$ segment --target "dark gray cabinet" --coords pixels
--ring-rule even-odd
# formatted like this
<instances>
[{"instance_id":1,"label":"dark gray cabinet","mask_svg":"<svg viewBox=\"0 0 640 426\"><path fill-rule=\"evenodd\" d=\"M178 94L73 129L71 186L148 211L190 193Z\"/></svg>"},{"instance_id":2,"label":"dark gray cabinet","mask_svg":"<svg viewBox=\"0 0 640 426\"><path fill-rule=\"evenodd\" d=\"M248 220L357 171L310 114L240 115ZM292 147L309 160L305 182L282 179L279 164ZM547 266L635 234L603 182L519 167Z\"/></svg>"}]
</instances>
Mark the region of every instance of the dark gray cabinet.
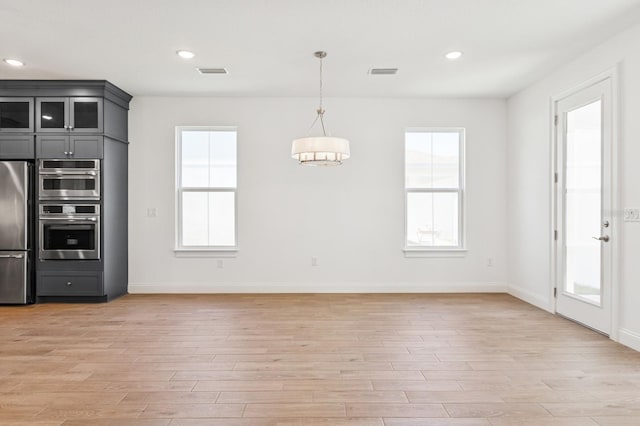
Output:
<instances>
[{"instance_id":1,"label":"dark gray cabinet","mask_svg":"<svg viewBox=\"0 0 640 426\"><path fill-rule=\"evenodd\" d=\"M34 124L34 97L0 97L0 133L28 133L33 132Z\"/></svg>"},{"instance_id":2,"label":"dark gray cabinet","mask_svg":"<svg viewBox=\"0 0 640 426\"><path fill-rule=\"evenodd\" d=\"M61 135L38 135L36 138L36 154L37 158L61 159L66 158L80 158L99 159L103 158L103 137L92 135L75 135L71 136Z\"/></svg>"},{"instance_id":3,"label":"dark gray cabinet","mask_svg":"<svg viewBox=\"0 0 640 426\"><path fill-rule=\"evenodd\" d=\"M34 159L34 139L32 135L0 135L0 158L5 159L18 159L23 160Z\"/></svg>"},{"instance_id":4,"label":"dark gray cabinet","mask_svg":"<svg viewBox=\"0 0 640 426\"><path fill-rule=\"evenodd\" d=\"M58 271L52 272L41 272L38 276L37 296L100 296L103 294L102 281L102 273L93 271L81 272Z\"/></svg>"},{"instance_id":5,"label":"dark gray cabinet","mask_svg":"<svg viewBox=\"0 0 640 426\"><path fill-rule=\"evenodd\" d=\"M43 133L101 133L103 129L103 99L95 97L38 97L36 100L36 132Z\"/></svg>"},{"instance_id":6,"label":"dark gray cabinet","mask_svg":"<svg viewBox=\"0 0 640 426\"><path fill-rule=\"evenodd\" d=\"M0 159L31 159L37 167L39 159L100 159L101 198L90 202L100 204L100 259L35 259L36 302L78 301L89 302L104 302L128 293L128 225L127 221L128 199L128 113L131 96L109 82L102 80L0 80ZM39 200L37 188L32 212L35 219L31 225L38 230L38 213L42 204L52 200ZM36 254L40 246L39 234L34 236Z\"/></svg>"}]
</instances>

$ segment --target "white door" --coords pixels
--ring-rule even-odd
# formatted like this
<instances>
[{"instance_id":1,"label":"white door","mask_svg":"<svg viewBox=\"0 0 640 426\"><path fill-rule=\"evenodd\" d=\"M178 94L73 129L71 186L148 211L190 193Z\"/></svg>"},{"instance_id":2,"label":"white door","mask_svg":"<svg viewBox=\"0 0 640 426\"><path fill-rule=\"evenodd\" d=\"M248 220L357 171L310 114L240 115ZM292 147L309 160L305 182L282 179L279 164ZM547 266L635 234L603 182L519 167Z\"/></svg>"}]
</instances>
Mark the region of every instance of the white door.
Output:
<instances>
[{"instance_id":1,"label":"white door","mask_svg":"<svg viewBox=\"0 0 640 426\"><path fill-rule=\"evenodd\" d=\"M557 229L556 258L556 312L607 335L611 329L611 295L612 241L615 237L612 233L611 161L612 129L612 83L609 77L566 97L556 101L556 181L556 223Z\"/></svg>"}]
</instances>

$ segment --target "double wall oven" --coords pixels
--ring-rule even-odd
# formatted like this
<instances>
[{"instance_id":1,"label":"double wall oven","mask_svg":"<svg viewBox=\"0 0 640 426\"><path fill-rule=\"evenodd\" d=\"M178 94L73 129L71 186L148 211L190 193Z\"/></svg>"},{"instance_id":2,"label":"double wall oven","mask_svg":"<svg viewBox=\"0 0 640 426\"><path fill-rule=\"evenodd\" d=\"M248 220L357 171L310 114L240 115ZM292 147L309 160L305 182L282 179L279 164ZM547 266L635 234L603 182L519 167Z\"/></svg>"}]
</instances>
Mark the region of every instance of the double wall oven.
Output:
<instances>
[{"instance_id":1,"label":"double wall oven","mask_svg":"<svg viewBox=\"0 0 640 426\"><path fill-rule=\"evenodd\" d=\"M44 260L100 260L100 210L100 160L94 159L74 160L70 159L46 160L39 161L39 259Z\"/></svg>"}]
</instances>

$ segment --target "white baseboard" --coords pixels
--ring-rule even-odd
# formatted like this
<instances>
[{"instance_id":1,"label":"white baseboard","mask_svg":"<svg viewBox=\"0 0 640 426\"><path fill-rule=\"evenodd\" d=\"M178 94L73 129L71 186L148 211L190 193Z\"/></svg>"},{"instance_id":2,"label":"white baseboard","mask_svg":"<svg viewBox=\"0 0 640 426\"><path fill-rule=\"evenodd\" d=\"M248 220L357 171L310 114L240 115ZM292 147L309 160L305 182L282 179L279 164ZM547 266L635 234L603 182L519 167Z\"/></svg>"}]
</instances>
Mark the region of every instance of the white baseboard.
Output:
<instances>
[{"instance_id":1,"label":"white baseboard","mask_svg":"<svg viewBox=\"0 0 640 426\"><path fill-rule=\"evenodd\" d=\"M507 291L511 295L526 302L546 311L554 313L553 307L551 305L550 301L543 297L537 294L531 292L520 287L509 285Z\"/></svg>"},{"instance_id":2,"label":"white baseboard","mask_svg":"<svg viewBox=\"0 0 640 426\"><path fill-rule=\"evenodd\" d=\"M620 329L618 336L618 342L635 350L640 352L640 334L637 333L630 330L624 329Z\"/></svg>"},{"instance_id":3,"label":"white baseboard","mask_svg":"<svg viewBox=\"0 0 640 426\"><path fill-rule=\"evenodd\" d=\"M170 293L175 294L181 293L188 294L198 293L203 294L209 293L213 294L246 293L486 293L504 293L508 290L505 283L464 282L444 283L406 283L384 282L368 282L324 283L320 282L292 283L233 283L169 282L167 283L129 283L128 291L132 294Z\"/></svg>"}]
</instances>

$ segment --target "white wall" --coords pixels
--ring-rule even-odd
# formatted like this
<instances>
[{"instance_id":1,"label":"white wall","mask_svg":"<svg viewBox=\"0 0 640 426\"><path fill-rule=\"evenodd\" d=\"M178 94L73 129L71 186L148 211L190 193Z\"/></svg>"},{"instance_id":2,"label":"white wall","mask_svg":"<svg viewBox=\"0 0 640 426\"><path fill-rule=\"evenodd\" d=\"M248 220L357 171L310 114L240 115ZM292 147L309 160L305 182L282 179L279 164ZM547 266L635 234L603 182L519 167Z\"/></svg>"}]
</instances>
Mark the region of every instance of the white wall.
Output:
<instances>
[{"instance_id":1,"label":"white wall","mask_svg":"<svg viewBox=\"0 0 640 426\"><path fill-rule=\"evenodd\" d=\"M550 135L550 98L572 88L618 64L620 68L620 136L617 142L622 159L619 166L621 204L614 219L621 221L623 207L640 207L640 140L640 25L625 31L559 69L543 80L512 97L508 101L508 198L509 230L509 292L547 310L553 310L550 279L550 181L551 173L549 162L551 146ZM613 331L612 336L618 335L621 342L640 350L640 263L637 258L640 251L640 223L621 223L622 234L617 237L621 255L619 328Z\"/></svg>"},{"instance_id":2,"label":"white wall","mask_svg":"<svg viewBox=\"0 0 640 426\"><path fill-rule=\"evenodd\" d=\"M299 166L289 155L292 138L305 135L315 113L317 99L299 98L185 98L135 97L130 112L129 292L299 292L506 291L506 103L496 100L326 99L327 123L334 134L351 139L352 157L343 166L332 168L309 168ZM174 128L178 125L222 125L239 127L239 252L236 258L223 259L223 269L217 267L218 259L174 257ZM467 255L459 258L405 258L403 253L404 205L403 178L403 134L405 127L465 127L467 131ZM147 217L147 208L157 208L157 217ZM311 256L317 257L319 266L311 267ZM490 257L494 266L486 266Z\"/></svg>"}]
</instances>

